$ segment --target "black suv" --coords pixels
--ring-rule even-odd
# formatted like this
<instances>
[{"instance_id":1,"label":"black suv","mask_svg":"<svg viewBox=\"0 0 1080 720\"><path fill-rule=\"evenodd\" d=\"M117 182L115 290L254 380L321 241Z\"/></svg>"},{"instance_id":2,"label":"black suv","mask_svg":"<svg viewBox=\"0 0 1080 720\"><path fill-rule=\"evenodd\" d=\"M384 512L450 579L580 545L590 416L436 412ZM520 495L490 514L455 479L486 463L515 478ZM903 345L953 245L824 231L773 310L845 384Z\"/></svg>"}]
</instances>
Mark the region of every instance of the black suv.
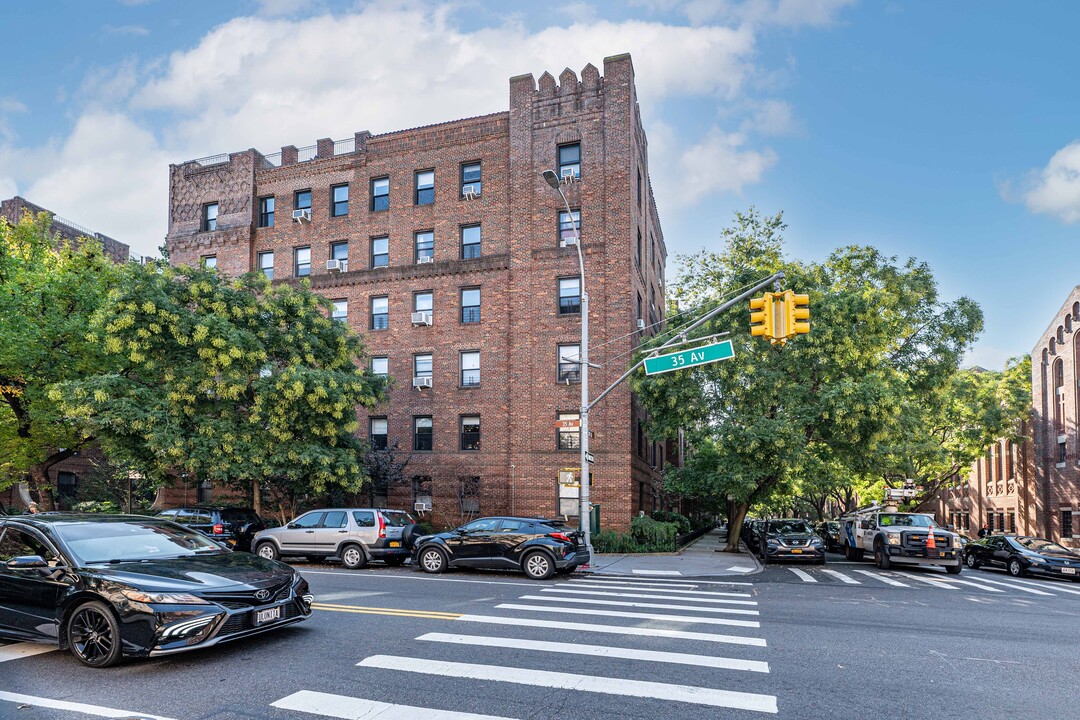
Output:
<instances>
[{"instance_id":1,"label":"black suv","mask_svg":"<svg viewBox=\"0 0 1080 720\"><path fill-rule=\"evenodd\" d=\"M158 517L164 518L193 529L235 550L250 552L252 539L257 532L266 528L266 524L251 508L194 506L169 509L159 513Z\"/></svg>"}]
</instances>

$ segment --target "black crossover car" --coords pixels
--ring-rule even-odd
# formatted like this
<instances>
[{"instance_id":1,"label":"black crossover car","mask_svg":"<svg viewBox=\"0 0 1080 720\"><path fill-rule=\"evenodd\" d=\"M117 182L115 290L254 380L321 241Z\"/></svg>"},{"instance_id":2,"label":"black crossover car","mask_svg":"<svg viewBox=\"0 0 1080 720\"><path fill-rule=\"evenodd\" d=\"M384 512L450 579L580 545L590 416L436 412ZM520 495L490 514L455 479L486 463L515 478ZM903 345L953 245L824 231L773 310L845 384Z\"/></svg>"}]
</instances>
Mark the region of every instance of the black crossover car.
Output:
<instances>
[{"instance_id":1,"label":"black crossover car","mask_svg":"<svg viewBox=\"0 0 1080 720\"><path fill-rule=\"evenodd\" d=\"M224 549L196 532L162 519L134 516L49 513L40 515L0 517L0 638L57 643L91 667L108 667L126 657L155 656L210 646L304 620L310 615L312 599L306 582L294 569L282 563Z\"/></svg>"},{"instance_id":2,"label":"black crossover car","mask_svg":"<svg viewBox=\"0 0 1080 720\"><path fill-rule=\"evenodd\" d=\"M762 553L766 562L782 559L810 560L822 565L825 561L825 551L823 542L806 521L799 519L768 520L762 525L761 534Z\"/></svg>"},{"instance_id":3,"label":"black crossover car","mask_svg":"<svg viewBox=\"0 0 1080 720\"><path fill-rule=\"evenodd\" d=\"M506 517L492 517L478 519L451 531L419 538L414 547L415 564L428 573L437 573L453 567L505 569L517 569L534 579L546 579L557 573L568 573L590 561L588 550L580 543L581 533L565 528L560 521L536 518Z\"/></svg>"},{"instance_id":4,"label":"black crossover car","mask_svg":"<svg viewBox=\"0 0 1080 720\"><path fill-rule=\"evenodd\" d=\"M1021 576L1030 572L1072 579L1080 582L1080 554L1049 540L1027 536L1008 536L996 535L969 542L964 549L964 560L969 568L977 568L983 565L1004 567L1011 576Z\"/></svg>"},{"instance_id":5,"label":"black crossover car","mask_svg":"<svg viewBox=\"0 0 1080 720\"><path fill-rule=\"evenodd\" d=\"M816 527L816 532L818 536L823 542L827 550L831 552L841 552L842 548L840 540L840 523L837 521L821 521Z\"/></svg>"},{"instance_id":6,"label":"black crossover car","mask_svg":"<svg viewBox=\"0 0 1080 720\"><path fill-rule=\"evenodd\" d=\"M158 516L196 530L216 541L225 544L235 550L251 552L253 535L266 528L266 524L251 508L194 506L169 509L160 512Z\"/></svg>"}]
</instances>

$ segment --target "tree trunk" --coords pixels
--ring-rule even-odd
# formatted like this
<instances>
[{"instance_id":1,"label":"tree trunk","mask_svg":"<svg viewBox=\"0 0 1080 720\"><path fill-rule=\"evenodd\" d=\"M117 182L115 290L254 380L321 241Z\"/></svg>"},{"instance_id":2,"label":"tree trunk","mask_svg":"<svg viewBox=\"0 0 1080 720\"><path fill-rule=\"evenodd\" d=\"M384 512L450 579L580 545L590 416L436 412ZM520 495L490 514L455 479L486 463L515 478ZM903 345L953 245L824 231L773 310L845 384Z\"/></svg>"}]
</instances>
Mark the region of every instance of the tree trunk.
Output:
<instances>
[{"instance_id":1,"label":"tree trunk","mask_svg":"<svg viewBox=\"0 0 1080 720\"><path fill-rule=\"evenodd\" d=\"M739 552L739 544L742 527L749 507L749 503L736 503L735 508L735 512L728 525L728 531L727 544L724 550L726 552Z\"/></svg>"},{"instance_id":2,"label":"tree trunk","mask_svg":"<svg viewBox=\"0 0 1080 720\"><path fill-rule=\"evenodd\" d=\"M252 500L254 513L261 517L262 513L262 498L261 485L260 481L257 479L252 481Z\"/></svg>"},{"instance_id":3,"label":"tree trunk","mask_svg":"<svg viewBox=\"0 0 1080 720\"><path fill-rule=\"evenodd\" d=\"M32 497L36 497L40 512L55 510L52 483L48 472L49 462L45 461L31 466L28 471L29 481L29 489Z\"/></svg>"}]
</instances>

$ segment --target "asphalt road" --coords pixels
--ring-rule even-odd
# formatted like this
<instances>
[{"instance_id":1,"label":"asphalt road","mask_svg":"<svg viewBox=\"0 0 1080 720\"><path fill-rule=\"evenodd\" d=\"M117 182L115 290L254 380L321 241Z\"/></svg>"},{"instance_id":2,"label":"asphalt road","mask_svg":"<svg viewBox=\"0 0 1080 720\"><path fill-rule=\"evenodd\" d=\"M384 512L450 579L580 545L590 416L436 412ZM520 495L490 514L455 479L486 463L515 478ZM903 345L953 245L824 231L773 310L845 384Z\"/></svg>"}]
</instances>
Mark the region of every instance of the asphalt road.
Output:
<instances>
[{"instance_id":1,"label":"asphalt road","mask_svg":"<svg viewBox=\"0 0 1080 720\"><path fill-rule=\"evenodd\" d=\"M9 659L26 646L0 646L0 718L156 717L177 720L255 718L273 720L326 717L455 720L485 716L528 719L786 718L804 720L877 717L915 719L1077 718L1074 684L1080 665L1080 584L1010 577L987 569L949 576L937 569L881 572L868 563L844 563L835 555L828 566L768 566L762 574L719 581L572 577L536 583L507 573L458 572L433 578L407 568L346 571L331 565L301 567L317 597L318 609L309 622L203 652L127 663L110 671L90 670L56 651Z\"/></svg>"}]
</instances>

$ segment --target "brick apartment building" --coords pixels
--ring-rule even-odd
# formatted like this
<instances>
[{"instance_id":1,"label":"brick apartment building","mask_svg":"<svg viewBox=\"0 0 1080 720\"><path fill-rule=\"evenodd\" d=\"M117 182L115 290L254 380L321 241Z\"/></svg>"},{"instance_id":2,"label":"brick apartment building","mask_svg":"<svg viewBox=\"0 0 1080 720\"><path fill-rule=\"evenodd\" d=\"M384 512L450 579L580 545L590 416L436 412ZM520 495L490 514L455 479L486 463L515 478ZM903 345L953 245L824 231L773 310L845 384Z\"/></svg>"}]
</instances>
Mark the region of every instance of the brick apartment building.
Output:
<instances>
[{"instance_id":1,"label":"brick apartment building","mask_svg":"<svg viewBox=\"0 0 1080 720\"><path fill-rule=\"evenodd\" d=\"M93 238L101 243L106 254L115 262L126 262L131 257L128 245L59 216L54 213L19 196L0 201L0 216L12 224L17 224L25 214L49 213L52 217L51 229L59 242L67 241L77 245L85 238ZM54 489L62 507L79 498L79 478L85 478L92 470L95 462L101 462L103 458L97 447L90 447L48 469L48 473L55 484ZM24 508L30 499L24 487L16 485L0 492L0 506Z\"/></svg>"},{"instance_id":2,"label":"brick apartment building","mask_svg":"<svg viewBox=\"0 0 1080 720\"><path fill-rule=\"evenodd\" d=\"M306 277L315 290L334 302L334 315L365 337L372 370L394 379L387 402L360 419L372 444L408 455L407 482L375 490L374 502L405 508L428 502L437 527L484 513L576 514L576 502L558 482L559 470L579 466L577 430L556 430L556 421L579 417L579 367L559 359L577 356L580 337L580 278L576 249L562 243L579 221L590 302L591 360L602 365L589 375L594 397L626 369L635 345L663 325L666 250L649 180L647 144L639 113L631 57L606 57L603 76L591 63L578 76L568 68L559 77L523 75L509 79L509 111L377 135L364 131L343 142L324 138L308 149L288 146L269 156L252 149L171 165L168 246L172 263L208 263L231 275L260 270L279 283ZM645 439L643 412L624 383L591 412L594 502L601 504L603 527L626 529L632 514L657 508L660 482L669 447ZM559 195L541 177L548 168L557 171L574 216L568 218Z\"/></svg>"}]
</instances>

